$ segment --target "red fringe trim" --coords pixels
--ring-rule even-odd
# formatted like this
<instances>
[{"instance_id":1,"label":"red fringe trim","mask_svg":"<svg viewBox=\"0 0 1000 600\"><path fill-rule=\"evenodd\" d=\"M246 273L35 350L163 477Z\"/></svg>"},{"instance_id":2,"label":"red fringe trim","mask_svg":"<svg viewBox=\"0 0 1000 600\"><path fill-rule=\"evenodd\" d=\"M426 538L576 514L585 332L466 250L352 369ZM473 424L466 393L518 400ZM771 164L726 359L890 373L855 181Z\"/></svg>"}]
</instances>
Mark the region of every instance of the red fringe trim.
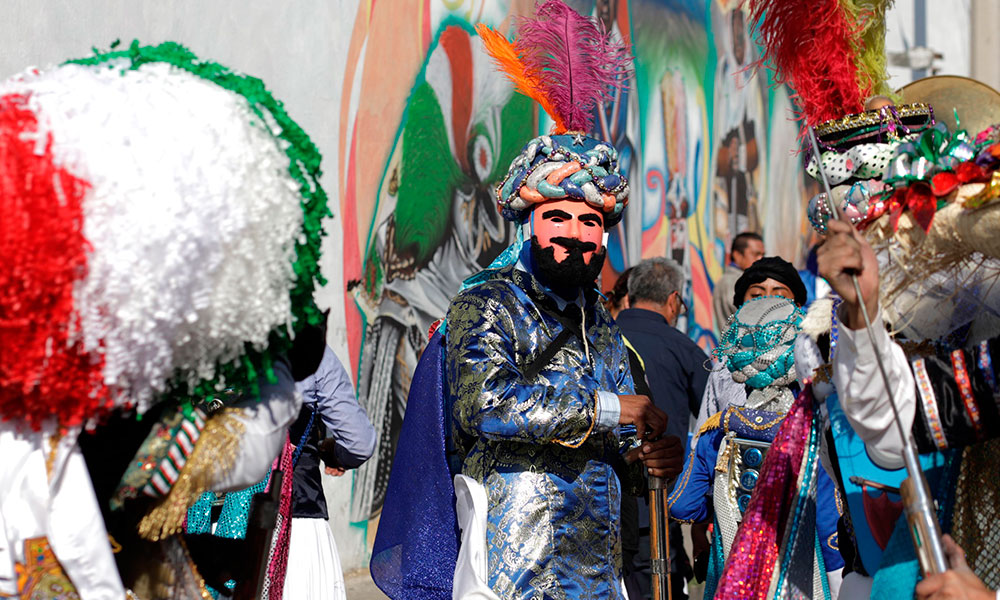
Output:
<instances>
[{"instance_id":1,"label":"red fringe trim","mask_svg":"<svg viewBox=\"0 0 1000 600\"><path fill-rule=\"evenodd\" d=\"M81 342L70 343L70 335L78 326L73 316L73 286L87 274L87 244L82 231L84 218L81 205L88 184L53 164L51 135L41 139L36 116L30 109L27 95L0 96L0 270L0 420L23 420L36 430L44 420L55 417L61 426L77 426L106 404L109 396L102 379L103 357L84 352Z\"/></svg>"},{"instance_id":2,"label":"red fringe trim","mask_svg":"<svg viewBox=\"0 0 1000 600\"><path fill-rule=\"evenodd\" d=\"M838 0L786 0L779 2L764 0L748 0L754 30L759 28L759 38L766 50L755 66L768 66L773 70L775 82L789 85L794 91L792 98L799 116L810 126L846 115L863 111L865 98L872 94L871 81L864 90L859 88L857 58L851 42L859 35L862 24L850 22Z\"/></svg>"}]
</instances>

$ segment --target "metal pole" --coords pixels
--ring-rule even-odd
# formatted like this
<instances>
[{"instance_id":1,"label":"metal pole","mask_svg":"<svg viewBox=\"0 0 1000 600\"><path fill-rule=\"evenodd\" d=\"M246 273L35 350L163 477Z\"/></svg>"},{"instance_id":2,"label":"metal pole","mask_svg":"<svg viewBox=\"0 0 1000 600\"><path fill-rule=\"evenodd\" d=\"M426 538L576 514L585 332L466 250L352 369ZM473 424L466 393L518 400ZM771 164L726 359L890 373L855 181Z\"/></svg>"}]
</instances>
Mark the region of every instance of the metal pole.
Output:
<instances>
[{"instance_id":1,"label":"metal pole","mask_svg":"<svg viewBox=\"0 0 1000 600\"><path fill-rule=\"evenodd\" d=\"M661 477L649 476L648 481L649 492L650 528L650 559L652 578L652 600L672 600L672 594L670 584L670 572L668 519L666 512L666 497L667 481Z\"/></svg>"},{"instance_id":2,"label":"metal pole","mask_svg":"<svg viewBox=\"0 0 1000 600\"><path fill-rule=\"evenodd\" d=\"M941 531L934 512L934 506L911 434L903 427L895 397L877 344L873 326L862 295L857 275L852 273L851 278L861 310L866 329L893 413L895 423L903 443L902 454L908 477L901 483L900 490L904 503L910 533L923 573L927 575L944 572L948 568L941 538ZM822 164L822 158L813 127L809 127L809 135L817 165L833 217L839 220L841 216L839 209L833 199L830 186Z\"/></svg>"}]
</instances>

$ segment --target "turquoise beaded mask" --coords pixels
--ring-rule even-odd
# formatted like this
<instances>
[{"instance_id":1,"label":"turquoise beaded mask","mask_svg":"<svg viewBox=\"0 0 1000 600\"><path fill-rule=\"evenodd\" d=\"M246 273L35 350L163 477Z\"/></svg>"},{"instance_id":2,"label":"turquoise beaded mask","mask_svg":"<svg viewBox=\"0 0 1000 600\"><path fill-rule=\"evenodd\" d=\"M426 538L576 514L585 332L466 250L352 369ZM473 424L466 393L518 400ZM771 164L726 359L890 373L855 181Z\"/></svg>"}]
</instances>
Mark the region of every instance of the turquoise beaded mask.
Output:
<instances>
[{"instance_id":1,"label":"turquoise beaded mask","mask_svg":"<svg viewBox=\"0 0 1000 600\"><path fill-rule=\"evenodd\" d=\"M794 341L801 327L804 312L788 299L777 296L764 296L745 302L731 319L727 328L721 336L719 345L714 351L715 357L724 361L736 381L759 390L772 385L786 385L795 380L794 361Z\"/></svg>"}]
</instances>

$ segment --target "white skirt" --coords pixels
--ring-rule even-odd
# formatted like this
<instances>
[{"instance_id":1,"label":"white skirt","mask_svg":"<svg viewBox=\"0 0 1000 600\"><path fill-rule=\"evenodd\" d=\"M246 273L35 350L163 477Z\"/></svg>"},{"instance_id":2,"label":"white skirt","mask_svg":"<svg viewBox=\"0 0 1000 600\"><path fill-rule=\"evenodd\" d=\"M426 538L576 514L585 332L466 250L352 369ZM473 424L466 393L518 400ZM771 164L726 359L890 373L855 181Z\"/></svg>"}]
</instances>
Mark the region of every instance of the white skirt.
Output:
<instances>
[{"instance_id":1,"label":"white skirt","mask_svg":"<svg viewBox=\"0 0 1000 600\"><path fill-rule=\"evenodd\" d=\"M289 600L346 600L345 585L334 538L328 522L320 518L292 518L288 560L282 598Z\"/></svg>"}]
</instances>

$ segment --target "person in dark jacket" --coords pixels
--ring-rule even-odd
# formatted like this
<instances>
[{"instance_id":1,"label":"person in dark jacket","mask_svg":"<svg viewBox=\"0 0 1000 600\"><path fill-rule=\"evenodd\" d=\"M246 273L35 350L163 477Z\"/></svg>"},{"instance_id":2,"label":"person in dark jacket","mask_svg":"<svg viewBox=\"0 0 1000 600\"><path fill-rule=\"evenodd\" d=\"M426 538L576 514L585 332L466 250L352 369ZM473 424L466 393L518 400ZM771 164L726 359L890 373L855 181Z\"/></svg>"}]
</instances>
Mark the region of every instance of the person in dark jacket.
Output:
<instances>
[{"instance_id":1,"label":"person in dark jacket","mask_svg":"<svg viewBox=\"0 0 1000 600\"><path fill-rule=\"evenodd\" d=\"M675 261L665 258L649 258L632 268L628 282L628 307L617 314L617 324L643 361L653 403L668 415L666 435L686 440L691 416L697 414L706 383L708 358L704 351L675 326L687 310L682 296L684 283L683 271ZM671 584L674 598L687 598L683 591L684 580L690 572L689 561L683 548L681 530L677 523L671 523L670 532ZM635 558L634 580L641 583L644 597L649 593L649 557L648 508L645 502L639 502L639 551Z\"/></svg>"}]
</instances>

